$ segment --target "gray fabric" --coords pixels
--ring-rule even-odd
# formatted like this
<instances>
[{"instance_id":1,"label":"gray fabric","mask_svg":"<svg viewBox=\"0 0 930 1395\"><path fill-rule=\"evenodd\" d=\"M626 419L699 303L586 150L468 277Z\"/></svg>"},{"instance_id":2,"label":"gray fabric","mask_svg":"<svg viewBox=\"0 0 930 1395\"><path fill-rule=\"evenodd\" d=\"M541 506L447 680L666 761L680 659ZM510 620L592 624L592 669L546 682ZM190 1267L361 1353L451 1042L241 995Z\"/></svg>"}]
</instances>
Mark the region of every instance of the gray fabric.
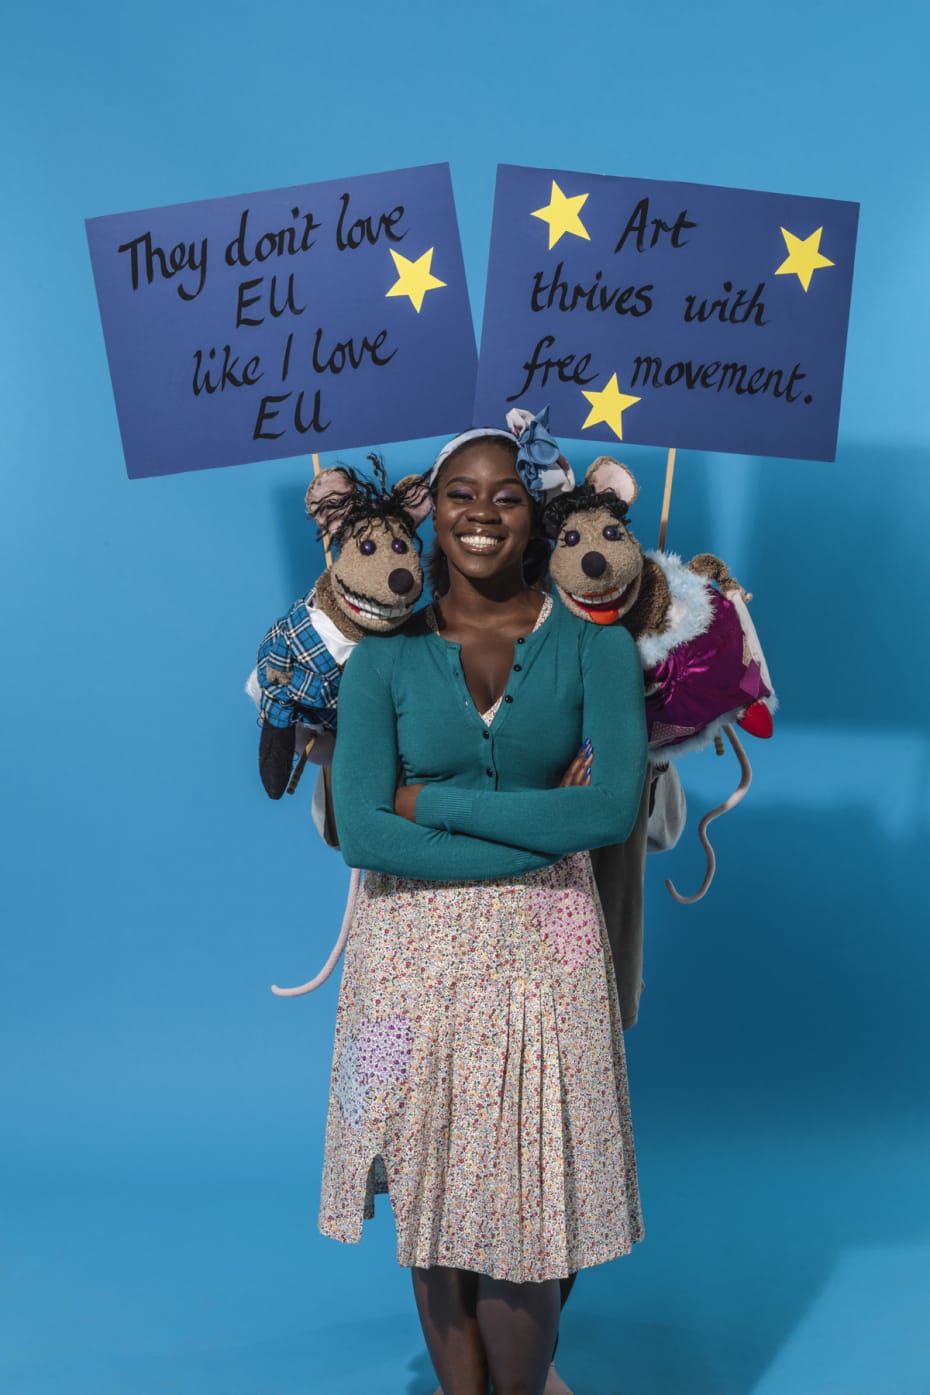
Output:
<instances>
[{"instance_id":1,"label":"gray fabric","mask_svg":"<svg viewBox=\"0 0 930 1395\"><path fill-rule=\"evenodd\" d=\"M674 763L663 767L653 767L652 797L649 813L647 835L647 851L651 853L671 850L677 845L685 826L687 810L685 796Z\"/></svg>"},{"instance_id":2,"label":"gray fabric","mask_svg":"<svg viewBox=\"0 0 930 1395\"><path fill-rule=\"evenodd\" d=\"M625 842L594 850L590 854L598 891L604 911L606 927L614 962L622 1021L625 1029L636 1024L642 983L644 929L643 902L646 851L663 851L673 847L681 835L686 815L685 799L674 765L663 769L649 767L633 832Z\"/></svg>"}]
</instances>

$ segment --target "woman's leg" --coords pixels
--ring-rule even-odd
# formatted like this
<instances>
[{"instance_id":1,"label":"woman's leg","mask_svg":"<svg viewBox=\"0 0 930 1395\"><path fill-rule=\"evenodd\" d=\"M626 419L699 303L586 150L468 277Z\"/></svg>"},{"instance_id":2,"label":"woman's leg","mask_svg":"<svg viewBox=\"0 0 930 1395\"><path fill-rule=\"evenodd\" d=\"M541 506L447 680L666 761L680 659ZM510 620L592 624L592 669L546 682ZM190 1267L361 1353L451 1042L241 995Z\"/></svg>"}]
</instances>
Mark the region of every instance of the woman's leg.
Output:
<instances>
[{"instance_id":1,"label":"woman's leg","mask_svg":"<svg viewBox=\"0 0 930 1395\"><path fill-rule=\"evenodd\" d=\"M557 1279L537 1283L511 1283L481 1275L478 1279L476 1312L478 1325L496 1395L543 1395L557 1334L560 1308L560 1288ZM444 1395L452 1394L443 1382Z\"/></svg>"},{"instance_id":2,"label":"woman's leg","mask_svg":"<svg viewBox=\"0 0 930 1395\"><path fill-rule=\"evenodd\" d=\"M416 1302L425 1341L444 1395L488 1395L488 1368L476 1313L479 1278L477 1274L453 1268L433 1267L426 1269L414 1267L411 1271Z\"/></svg>"}]
</instances>

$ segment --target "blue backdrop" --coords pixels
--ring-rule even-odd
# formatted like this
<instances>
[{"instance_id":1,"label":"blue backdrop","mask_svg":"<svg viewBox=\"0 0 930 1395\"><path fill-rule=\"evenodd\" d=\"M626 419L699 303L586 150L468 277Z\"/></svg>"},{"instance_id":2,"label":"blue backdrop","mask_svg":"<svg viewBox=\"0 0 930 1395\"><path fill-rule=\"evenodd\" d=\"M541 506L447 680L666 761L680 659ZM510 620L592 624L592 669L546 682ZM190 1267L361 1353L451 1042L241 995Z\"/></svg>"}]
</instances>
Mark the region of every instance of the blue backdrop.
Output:
<instances>
[{"instance_id":1,"label":"blue backdrop","mask_svg":"<svg viewBox=\"0 0 930 1395\"><path fill-rule=\"evenodd\" d=\"M255 719L241 690L258 638L323 565L300 509L310 463L292 460L127 482L82 223L87 216L450 160L472 304L481 307L497 161L765 189L862 202L837 463L680 455L668 543L680 552L717 551L749 589L783 705L773 743L752 745L757 780L742 809L718 825L719 877L698 908L674 906L661 883L700 880L694 820L680 850L650 865L646 994L628 1043L648 1238L631 1258L584 1276L565 1318L560 1363L578 1395L927 1395L918 1319L928 1300L928 955L923 885L930 807L923 598L930 434L924 374L928 238L926 8L869 10L791 0L772 13L729 0L707 7L471 3L469 7L200 4L134 8L101 0L89 7L22 6L7 24L0 79L7 150L2 214L4 416L0 564L4 643L2 1084L4 1265L0 1387L18 1395L352 1395L366 1390L425 1395L433 1388L385 1213L357 1251L320 1240L314 1226L336 982L309 1001L277 1002L267 988L315 971L338 924L348 874L309 830L306 795L273 807L257 784ZM622 452L644 485L636 516L645 538L657 529L664 453L646 446ZM705 754L682 767L695 813L731 787L733 764ZM427 464L432 442L389 447L393 477ZM584 468L592 446L569 449Z\"/></svg>"}]
</instances>

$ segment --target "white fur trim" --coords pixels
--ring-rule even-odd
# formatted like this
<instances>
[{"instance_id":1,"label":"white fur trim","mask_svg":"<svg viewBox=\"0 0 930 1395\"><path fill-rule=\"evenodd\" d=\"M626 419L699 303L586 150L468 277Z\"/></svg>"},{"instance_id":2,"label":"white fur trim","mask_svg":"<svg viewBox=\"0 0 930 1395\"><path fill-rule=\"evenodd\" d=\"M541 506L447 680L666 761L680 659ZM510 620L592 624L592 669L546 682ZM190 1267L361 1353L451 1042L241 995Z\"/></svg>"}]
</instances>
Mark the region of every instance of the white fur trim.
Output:
<instances>
[{"instance_id":1,"label":"white fur trim","mask_svg":"<svg viewBox=\"0 0 930 1395\"><path fill-rule=\"evenodd\" d=\"M648 551L645 556L656 563L662 571L671 593L671 604L666 620L666 628L659 634L642 636L636 641L644 669L649 670L662 662L675 647L707 631L712 621L713 611L710 593L713 588L708 580L688 570L677 554Z\"/></svg>"},{"instance_id":2,"label":"white fur trim","mask_svg":"<svg viewBox=\"0 0 930 1395\"><path fill-rule=\"evenodd\" d=\"M256 668L253 668L245 684L244 691L258 708L261 704L261 691Z\"/></svg>"},{"instance_id":3,"label":"white fur trim","mask_svg":"<svg viewBox=\"0 0 930 1395\"><path fill-rule=\"evenodd\" d=\"M663 760L676 761L682 756L696 752L710 745L726 725L734 726L746 708L741 706L717 718L692 736L675 744L649 744L649 755L651 760Z\"/></svg>"}]
</instances>

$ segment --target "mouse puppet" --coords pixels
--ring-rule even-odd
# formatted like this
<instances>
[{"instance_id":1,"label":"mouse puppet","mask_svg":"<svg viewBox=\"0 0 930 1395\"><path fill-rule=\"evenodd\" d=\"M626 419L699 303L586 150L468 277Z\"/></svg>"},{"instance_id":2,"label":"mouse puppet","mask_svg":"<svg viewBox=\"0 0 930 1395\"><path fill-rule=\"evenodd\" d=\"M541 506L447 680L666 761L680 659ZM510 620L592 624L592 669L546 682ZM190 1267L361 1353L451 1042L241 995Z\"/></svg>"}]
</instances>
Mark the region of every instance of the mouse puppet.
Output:
<instances>
[{"instance_id":1,"label":"mouse puppet","mask_svg":"<svg viewBox=\"0 0 930 1395\"><path fill-rule=\"evenodd\" d=\"M268 796L277 800L294 785L312 744L315 764L330 764L342 670L355 645L368 634L385 634L399 628L410 616L423 591L423 577L415 531L432 507L427 479L419 475L406 476L392 490L387 487L383 463L372 454L373 482L345 467L325 468L311 483L306 494L306 512L324 536L338 544L338 554L307 595L297 600L286 615L273 623L258 648L257 667L246 688L260 707L259 773ZM325 967L312 981L293 989L272 989L282 997L308 992L325 980L342 952L352 915L360 875L354 870L341 932ZM306 748L292 777L298 734ZM326 781L320 780L315 808L326 804ZM321 809L318 827L332 822Z\"/></svg>"},{"instance_id":2,"label":"mouse puppet","mask_svg":"<svg viewBox=\"0 0 930 1395\"><path fill-rule=\"evenodd\" d=\"M734 722L758 737L771 735L776 702L762 650L745 605L750 598L718 557L702 553L685 566L673 553L644 552L628 528L627 512L639 492L634 478L624 465L602 456L589 469L582 485L548 505L545 524L554 544L549 570L563 603L578 617L599 624L622 623L636 640L644 670L647 729L652 765L702 747L724 733L739 757L743 779L729 801L703 818L699 832L708 858L708 872L698 895L684 899L667 883L676 900L697 900L707 890L714 872L714 855L705 831L709 821L741 800L752 774L741 745L731 728Z\"/></svg>"}]
</instances>

